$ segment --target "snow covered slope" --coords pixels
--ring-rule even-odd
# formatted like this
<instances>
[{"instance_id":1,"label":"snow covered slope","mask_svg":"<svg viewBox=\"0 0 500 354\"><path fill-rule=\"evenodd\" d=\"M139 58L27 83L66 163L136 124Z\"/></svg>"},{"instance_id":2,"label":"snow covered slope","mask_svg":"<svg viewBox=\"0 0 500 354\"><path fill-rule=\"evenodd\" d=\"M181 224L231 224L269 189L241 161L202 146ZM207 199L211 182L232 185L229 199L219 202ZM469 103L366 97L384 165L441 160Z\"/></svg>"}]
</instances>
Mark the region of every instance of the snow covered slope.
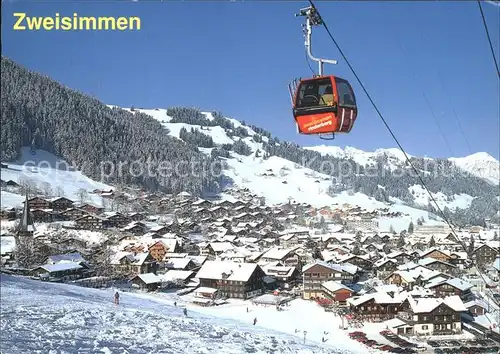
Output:
<instances>
[{"instance_id":1,"label":"snow covered slope","mask_svg":"<svg viewBox=\"0 0 500 354\"><path fill-rule=\"evenodd\" d=\"M351 159L360 165L367 167L376 163L377 159L385 155L388 157L388 166L392 168L400 166L407 160L401 150L395 148L383 149L378 149L373 152L367 152L351 147L347 147L343 149L337 146L318 145L316 146L304 147L304 149L318 152L323 155L330 155L339 158ZM408 157L412 157L409 154Z\"/></svg>"},{"instance_id":2,"label":"snow covered slope","mask_svg":"<svg viewBox=\"0 0 500 354\"><path fill-rule=\"evenodd\" d=\"M500 162L493 157L487 153L483 152L479 152L462 158L449 158L454 164L466 171L474 175L485 179L497 185L499 184L500 180Z\"/></svg>"},{"instance_id":3,"label":"snow covered slope","mask_svg":"<svg viewBox=\"0 0 500 354\"><path fill-rule=\"evenodd\" d=\"M48 283L1 274L2 314L1 318L2 338L0 349L3 354L26 353L78 353L82 352L103 353L316 353L361 353L359 344L352 342L353 350L336 349L336 344L302 344L300 338L233 320L217 318L188 311L188 318L184 317L181 308L168 305L153 296L140 294L122 293L119 306L112 304L113 290L96 290L69 285Z\"/></svg>"},{"instance_id":4,"label":"snow covered slope","mask_svg":"<svg viewBox=\"0 0 500 354\"><path fill-rule=\"evenodd\" d=\"M11 180L19 184L26 182L33 183L40 189L44 183L48 183L55 194L57 188L62 190L64 196L73 200L78 200L77 193L80 188L87 190L89 198L88 202L97 205L101 205L101 198L91 192L95 189L109 190L113 188L107 185L93 180L85 176L79 171L63 160L50 153L43 150L37 150L33 155L29 147L22 147L20 158L14 162L2 162L9 167L1 169L1 179L5 181ZM6 191L1 191L1 203L2 207L15 207L22 206L25 197Z\"/></svg>"},{"instance_id":5,"label":"snow covered slope","mask_svg":"<svg viewBox=\"0 0 500 354\"><path fill-rule=\"evenodd\" d=\"M403 206L399 203L388 205L362 193L354 193L342 192L333 197L327 194L328 187L332 184L331 176L317 172L282 158L274 156L264 160L262 143L256 142L252 137L256 134L253 129L234 119L229 119L235 128L242 127L247 131L248 136L241 139L252 149L252 154L248 157L231 152L231 158L227 159L229 170L224 172L233 182L237 186L250 189L253 193L265 198L267 203L272 204L285 203L291 200L307 203L317 207L348 204L352 206L359 206L369 209L386 207L395 212L399 211L409 214L402 219L401 226L387 224L387 231L391 225L396 231L407 228L410 221L414 221L421 217L428 222L429 218L429 212ZM197 128L203 133L212 137L215 144L233 143L241 138L234 136L229 136L225 130L218 126L203 127L184 123L172 123L166 109L134 109L122 108L130 112L140 112L151 116L159 121L163 126L169 130L169 134L179 138L180 129L184 127L185 129ZM348 151L350 157L355 158L364 164L370 163L372 157L367 153L352 148ZM388 149L387 153L390 158L402 161L403 157L398 149ZM212 113L202 112L209 121L213 119ZM212 148L199 148L207 154L211 153ZM262 140L266 141L267 137L262 135ZM386 224L382 220L382 226ZM120 107L109 105L109 107Z\"/></svg>"}]
</instances>

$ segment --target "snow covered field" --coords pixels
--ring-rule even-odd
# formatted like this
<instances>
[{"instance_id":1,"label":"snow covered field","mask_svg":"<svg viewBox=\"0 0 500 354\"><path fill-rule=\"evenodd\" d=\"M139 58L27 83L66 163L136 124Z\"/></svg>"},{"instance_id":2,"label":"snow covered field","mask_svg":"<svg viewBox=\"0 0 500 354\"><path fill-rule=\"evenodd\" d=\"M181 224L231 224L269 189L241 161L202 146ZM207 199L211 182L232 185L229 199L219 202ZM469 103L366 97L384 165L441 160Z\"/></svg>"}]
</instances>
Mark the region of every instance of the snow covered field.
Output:
<instances>
[{"instance_id":1,"label":"snow covered field","mask_svg":"<svg viewBox=\"0 0 500 354\"><path fill-rule=\"evenodd\" d=\"M304 307L299 312L291 311L277 315L274 308L260 309L248 315L243 308L237 310L233 307L228 311L222 308L204 309L188 307L188 318L183 317L182 308L173 306L161 298L145 294L122 293L119 306L112 303L113 289L97 290L62 284L54 284L1 274L1 338L0 349L3 354L26 353L235 353L367 353L367 348L349 339L336 328L335 320L328 324L321 318L316 319L312 307ZM289 332L299 324L309 325L312 321L319 321L316 327L308 326L310 332L304 345L302 332L296 335L277 332L273 327L280 326L284 332ZM330 340L321 344L319 331L330 329ZM258 316L258 323L253 327L248 316ZM222 318L213 317L217 312Z\"/></svg>"},{"instance_id":2,"label":"snow covered field","mask_svg":"<svg viewBox=\"0 0 500 354\"><path fill-rule=\"evenodd\" d=\"M78 190L81 188L87 190L89 199L87 202L97 205L101 205L101 197L91 193L94 189L108 190L113 188L107 185L93 180L87 177L67 162L44 150L38 150L33 155L28 147L22 147L20 158L14 162L4 162L10 168L1 168L1 179L7 181L11 180L20 184L26 181L30 181L40 188L43 183L48 183L54 193L58 187L62 190L65 197L78 201ZM23 196L5 191L1 191L1 203L2 207L21 207L24 200Z\"/></svg>"}]
</instances>

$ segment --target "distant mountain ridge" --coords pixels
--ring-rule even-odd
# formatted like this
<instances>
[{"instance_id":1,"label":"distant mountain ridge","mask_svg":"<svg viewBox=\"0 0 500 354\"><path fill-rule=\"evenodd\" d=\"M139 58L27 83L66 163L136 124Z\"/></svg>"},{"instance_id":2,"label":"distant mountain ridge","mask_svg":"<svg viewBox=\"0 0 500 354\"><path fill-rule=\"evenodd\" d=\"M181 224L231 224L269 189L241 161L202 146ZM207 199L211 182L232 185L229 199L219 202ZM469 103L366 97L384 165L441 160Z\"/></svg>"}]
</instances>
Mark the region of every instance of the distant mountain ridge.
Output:
<instances>
[{"instance_id":1,"label":"distant mountain ridge","mask_svg":"<svg viewBox=\"0 0 500 354\"><path fill-rule=\"evenodd\" d=\"M335 146L318 145L314 146L303 147L306 149L319 152L323 155L329 155L341 158L350 158L362 165L367 165L376 163L377 159L384 154L388 156L392 164L401 165L406 162L406 158L400 149L392 148L382 148L378 149L373 152L368 152L351 147L342 148ZM468 156L456 158L452 157L447 159L452 162L457 166L467 172L484 179L494 184L498 185L500 181L500 161L489 154L485 152L478 152ZM409 153L407 157L412 157Z\"/></svg>"}]
</instances>

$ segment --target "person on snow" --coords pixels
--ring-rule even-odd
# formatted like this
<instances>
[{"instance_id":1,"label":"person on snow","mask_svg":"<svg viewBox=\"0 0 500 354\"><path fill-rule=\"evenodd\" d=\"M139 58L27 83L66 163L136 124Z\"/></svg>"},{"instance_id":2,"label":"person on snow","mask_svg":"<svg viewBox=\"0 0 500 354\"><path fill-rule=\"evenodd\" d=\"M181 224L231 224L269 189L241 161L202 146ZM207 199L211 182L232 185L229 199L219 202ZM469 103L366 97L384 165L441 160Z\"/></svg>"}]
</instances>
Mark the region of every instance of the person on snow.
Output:
<instances>
[{"instance_id":1,"label":"person on snow","mask_svg":"<svg viewBox=\"0 0 500 354\"><path fill-rule=\"evenodd\" d=\"M174 302L174 306L176 307L177 306L177 302Z\"/></svg>"},{"instance_id":2,"label":"person on snow","mask_svg":"<svg viewBox=\"0 0 500 354\"><path fill-rule=\"evenodd\" d=\"M256 325L257 321L257 318L254 318L253 323L253 325Z\"/></svg>"},{"instance_id":3,"label":"person on snow","mask_svg":"<svg viewBox=\"0 0 500 354\"><path fill-rule=\"evenodd\" d=\"M120 296L118 292L119 291L116 291L114 297L114 303L118 305L119 303L119 296Z\"/></svg>"},{"instance_id":4,"label":"person on snow","mask_svg":"<svg viewBox=\"0 0 500 354\"><path fill-rule=\"evenodd\" d=\"M184 308L183 311L184 315L187 316L187 308Z\"/></svg>"}]
</instances>

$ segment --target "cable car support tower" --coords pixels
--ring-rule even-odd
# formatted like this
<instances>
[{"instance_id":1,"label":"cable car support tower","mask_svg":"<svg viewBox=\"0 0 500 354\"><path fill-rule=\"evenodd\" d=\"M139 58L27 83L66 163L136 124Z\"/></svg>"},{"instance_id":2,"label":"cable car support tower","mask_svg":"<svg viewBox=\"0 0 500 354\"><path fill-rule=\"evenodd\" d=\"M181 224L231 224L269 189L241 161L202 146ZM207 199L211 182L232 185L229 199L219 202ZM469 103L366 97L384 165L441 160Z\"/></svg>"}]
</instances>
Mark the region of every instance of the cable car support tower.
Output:
<instances>
[{"instance_id":1,"label":"cable car support tower","mask_svg":"<svg viewBox=\"0 0 500 354\"><path fill-rule=\"evenodd\" d=\"M298 14L295 14L296 17L301 16L306 18L305 24L302 24L305 39L304 43L307 54L309 58L313 61L318 63L318 74L312 77L318 77L323 76L323 71L324 63L333 64L333 65L337 64L337 60L326 59L313 56L312 51L311 39L312 37L312 26L319 26L323 25L323 21L320 15L314 6L310 6L305 8L302 8ZM297 88L302 78L295 78L288 86L292 105L294 104L294 100ZM328 140L333 140L335 136L332 133L332 136L328 138L320 136L321 139Z\"/></svg>"}]
</instances>

